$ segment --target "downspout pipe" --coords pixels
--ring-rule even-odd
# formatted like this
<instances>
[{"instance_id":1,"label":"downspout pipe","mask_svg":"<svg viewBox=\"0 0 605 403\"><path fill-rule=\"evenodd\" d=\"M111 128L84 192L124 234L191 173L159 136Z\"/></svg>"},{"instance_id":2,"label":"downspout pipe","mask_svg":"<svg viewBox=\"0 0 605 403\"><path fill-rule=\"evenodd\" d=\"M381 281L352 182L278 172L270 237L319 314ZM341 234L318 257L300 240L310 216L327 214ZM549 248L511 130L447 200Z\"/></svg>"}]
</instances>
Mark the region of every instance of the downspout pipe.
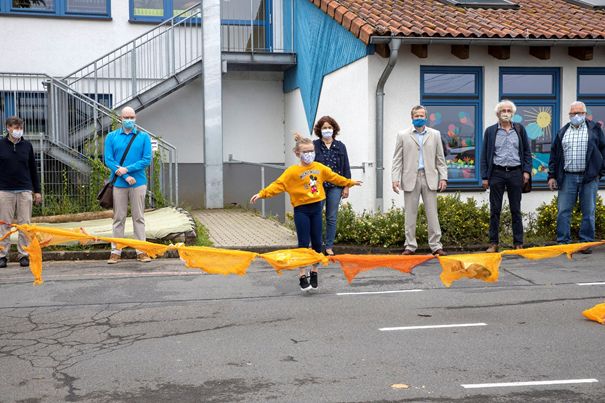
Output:
<instances>
[{"instance_id":1,"label":"downspout pipe","mask_svg":"<svg viewBox=\"0 0 605 403\"><path fill-rule=\"evenodd\" d=\"M384 194L383 196L384 160L384 87L389 77L397 62L398 56L398 51L403 38L391 38L389 42L390 54L387 64L378 82L376 90L376 104L375 119L376 129L375 133L376 171L376 210L382 210Z\"/></svg>"}]
</instances>

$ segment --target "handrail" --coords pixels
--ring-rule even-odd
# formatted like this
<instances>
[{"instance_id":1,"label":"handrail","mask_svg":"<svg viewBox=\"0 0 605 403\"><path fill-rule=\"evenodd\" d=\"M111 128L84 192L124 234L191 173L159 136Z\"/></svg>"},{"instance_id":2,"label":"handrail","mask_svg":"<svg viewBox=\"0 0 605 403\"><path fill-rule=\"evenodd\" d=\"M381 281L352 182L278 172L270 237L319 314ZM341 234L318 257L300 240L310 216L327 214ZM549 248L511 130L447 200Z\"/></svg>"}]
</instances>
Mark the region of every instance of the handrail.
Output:
<instances>
[{"instance_id":1,"label":"handrail","mask_svg":"<svg viewBox=\"0 0 605 403\"><path fill-rule=\"evenodd\" d=\"M79 72L85 69L95 65L95 63L109 56L113 53L123 48L127 47L132 43L134 43L138 40L148 35L148 34L165 26L168 25L174 26L173 22L184 14L189 12L195 8L201 7L201 1L178 14L167 20L155 26L151 29L138 36L126 43L110 51L98 58L92 62L84 66L65 76L64 79L70 78Z\"/></svg>"}]
</instances>

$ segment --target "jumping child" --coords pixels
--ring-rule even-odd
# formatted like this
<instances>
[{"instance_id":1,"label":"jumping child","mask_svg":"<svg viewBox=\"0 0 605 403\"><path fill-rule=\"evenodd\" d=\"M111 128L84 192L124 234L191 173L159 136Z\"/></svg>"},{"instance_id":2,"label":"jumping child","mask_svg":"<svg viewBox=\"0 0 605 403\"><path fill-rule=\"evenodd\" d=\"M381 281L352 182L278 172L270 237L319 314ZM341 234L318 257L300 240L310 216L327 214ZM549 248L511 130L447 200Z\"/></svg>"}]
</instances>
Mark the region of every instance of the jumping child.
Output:
<instances>
[{"instance_id":1,"label":"jumping child","mask_svg":"<svg viewBox=\"0 0 605 403\"><path fill-rule=\"evenodd\" d=\"M329 182L339 186L351 187L361 185L361 181L348 179L335 173L328 167L315 161L315 148L311 138L306 138L295 132L294 137L296 144L293 150L296 156L300 158L300 163L287 168L280 177L268 186L252 196L250 203L254 204L259 198L269 198L284 192L289 194L294 211L294 220L296 228L298 241L298 247L308 248L310 242L315 252L322 253L322 201L326 198L323 182ZM308 277L305 267L300 268L299 278L301 290L306 291L318 288L318 266L314 264Z\"/></svg>"}]
</instances>

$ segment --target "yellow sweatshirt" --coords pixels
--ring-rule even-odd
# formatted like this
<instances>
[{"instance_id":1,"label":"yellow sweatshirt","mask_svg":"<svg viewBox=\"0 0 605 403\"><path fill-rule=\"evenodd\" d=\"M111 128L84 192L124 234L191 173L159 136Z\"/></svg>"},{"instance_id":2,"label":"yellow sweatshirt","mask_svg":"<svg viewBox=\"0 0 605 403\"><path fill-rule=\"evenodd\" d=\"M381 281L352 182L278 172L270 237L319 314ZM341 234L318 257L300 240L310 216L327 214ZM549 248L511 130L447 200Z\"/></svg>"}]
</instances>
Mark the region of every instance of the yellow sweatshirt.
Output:
<instances>
[{"instance_id":1,"label":"yellow sweatshirt","mask_svg":"<svg viewBox=\"0 0 605 403\"><path fill-rule=\"evenodd\" d=\"M259 192L260 198L269 198L286 191L290 196L291 204L295 207L320 201L325 200L324 182L329 182L339 186L353 186L353 181L337 174L328 167L318 162L313 162L307 166L293 165L286 169L281 176L268 186Z\"/></svg>"}]
</instances>

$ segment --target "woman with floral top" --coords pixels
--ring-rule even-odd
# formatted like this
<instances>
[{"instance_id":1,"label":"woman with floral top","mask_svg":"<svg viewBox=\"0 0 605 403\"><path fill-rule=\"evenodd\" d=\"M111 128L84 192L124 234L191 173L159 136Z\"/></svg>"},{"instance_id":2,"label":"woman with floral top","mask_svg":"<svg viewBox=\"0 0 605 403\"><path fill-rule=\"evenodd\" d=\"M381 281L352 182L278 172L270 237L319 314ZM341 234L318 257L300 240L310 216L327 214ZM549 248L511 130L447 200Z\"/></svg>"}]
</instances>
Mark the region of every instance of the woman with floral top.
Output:
<instances>
[{"instance_id":1,"label":"woman with floral top","mask_svg":"<svg viewBox=\"0 0 605 403\"><path fill-rule=\"evenodd\" d=\"M346 147L342 142L335 139L339 133L340 127L336 121L330 116L322 116L314 127L314 134L320 138L313 141L315 148L315 161L319 162L329 167L336 173L350 179L351 175L350 166ZM326 223L325 254L329 256L334 256L333 247L336 232L336 223L340 200L348 198L349 194L349 188L340 186L330 182L325 182L324 187L326 195L325 204Z\"/></svg>"}]
</instances>

